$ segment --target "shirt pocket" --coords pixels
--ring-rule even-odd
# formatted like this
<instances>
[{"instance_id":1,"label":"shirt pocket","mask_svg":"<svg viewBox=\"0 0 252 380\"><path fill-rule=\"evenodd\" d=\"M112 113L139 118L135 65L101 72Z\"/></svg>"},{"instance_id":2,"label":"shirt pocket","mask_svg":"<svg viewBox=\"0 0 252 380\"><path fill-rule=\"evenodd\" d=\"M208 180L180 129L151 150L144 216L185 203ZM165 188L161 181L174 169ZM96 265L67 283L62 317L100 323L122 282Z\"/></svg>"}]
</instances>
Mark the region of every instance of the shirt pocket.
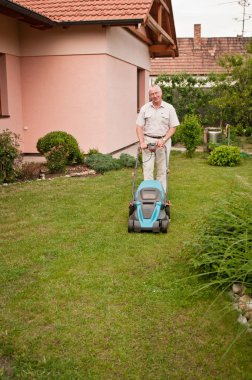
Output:
<instances>
[{"instance_id":1,"label":"shirt pocket","mask_svg":"<svg viewBox=\"0 0 252 380\"><path fill-rule=\"evenodd\" d=\"M170 117L168 112L163 111L161 114L161 121L163 126L167 126L168 127L169 125Z\"/></svg>"},{"instance_id":2,"label":"shirt pocket","mask_svg":"<svg viewBox=\"0 0 252 380\"><path fill-rule=\"evenodd\" d=\"M144 115L145 120L150 120L150 119L153 115L153 114L152 110L147 110Z\"/></svg>"}]
</instances>

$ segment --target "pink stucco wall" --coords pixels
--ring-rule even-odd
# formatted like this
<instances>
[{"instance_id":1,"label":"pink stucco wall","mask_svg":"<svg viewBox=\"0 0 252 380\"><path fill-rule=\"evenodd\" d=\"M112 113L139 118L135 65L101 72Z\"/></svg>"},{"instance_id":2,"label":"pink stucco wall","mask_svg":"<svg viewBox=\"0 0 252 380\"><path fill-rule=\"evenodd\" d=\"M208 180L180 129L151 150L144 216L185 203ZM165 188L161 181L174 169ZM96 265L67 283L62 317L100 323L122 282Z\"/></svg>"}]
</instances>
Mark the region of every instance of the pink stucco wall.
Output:
<instances>
[{"instance_id":1,"label":"pink stucco wall","mask_svg":"<svg viewBox=\"0 0 252 380\"><path fill-rule=\"evenodd\" d=\"M43 57L21 58L23 113L25 151L30 152L34 151L34 145L39 138L48 132L54 130L63 130L74 135L83 150L86 151L90 148L98 148L103 152L110 152L132 143L135 139L136 97L136 68L122 61L106 55L101 55L91 56Z\"/></svg>"},{"instance_id":2,"label":"pink stucco wall","mask_svg":"<svg viewBox=\"0 0 252 380\"><path fill-rule=\"evenodd\" d=\"M106 104L104 100L106 92L104 56L52 56L50 57L22 57L21 62L24 126L26 130L25 133L25 147L26 151L34 151L34 145L38 139L48 132L58 130L63 130L74 135L83 150L91 146L103 146L105 128L102 130L100 126L104 124L106 108Z\"/></svg>"},{"instance_id":3,"label":"pink stucco wall","mask_svg":"<svg viewBox=\"0 0 252 380\"><path fill-rule=\"evenodd\" d=\"M137 113L137 68L145 69L146 85L148 81L149 58L147 46L135 38L122 28L104 28L96 26L85 27L80 26L63 29L58 28L44 31L40 31L20 23L19 27L12 25L11 32L4 28L5 33L12 36L8 43L12 54L8 54L8 87L10 102L10 119L0 119L0 129L5 125L10 125L10 129L21 134L23 141L23 152L35 153L37 140L48 132L58 130L63 130L73 135L77 140L82 150L86 152L89 148L96 148L105 153L115 151L136 141L135 128L135 121ZM0 40L0 52L5 53L6 48L5 39Z\"/></svg>"},{"instance_id":4,"label":"pink stucco wall","mask_svg":"<svg viewBox=\"0 0 252 380\"><path fill-rule=\"evenodd\" d=\"M8 129L14 132L20 136L20 147L22 150L25 149L24 142L23 130L22 126L23 124L21 88L20 63L20 58L12 55L5 55L6 63L6 78L7 88L6 90L7 94L7 98L6 102L9 104L7 106L10 117L6 118L0 118L0 131Z\"/></svg>"}]
</instances>

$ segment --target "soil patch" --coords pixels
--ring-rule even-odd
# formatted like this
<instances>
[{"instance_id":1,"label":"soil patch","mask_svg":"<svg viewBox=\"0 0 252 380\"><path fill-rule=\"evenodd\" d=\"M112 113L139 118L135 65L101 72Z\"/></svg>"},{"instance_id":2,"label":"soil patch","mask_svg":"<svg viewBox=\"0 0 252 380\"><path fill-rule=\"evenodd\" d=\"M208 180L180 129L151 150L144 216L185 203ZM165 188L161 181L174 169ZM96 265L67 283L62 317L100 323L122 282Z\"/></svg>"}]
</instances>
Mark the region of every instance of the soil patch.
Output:
<instances>
[{"instance_id":1,"label":"soil patch","mask_svg":"<svg viewBox=\"0 0 252 380\"><path fill-rule=\"evenodd\" d=\"M50 179L64 176L69 177L84 177L96 175L98 174L95 171L91 169L84 164L80 164L72 165L67 166L64 172L56 173L50 173L49 169L45 163L33 162L27 162L23 163L21 172L19 176L18 181L34 180L39 179Z\"/></svg>"}]
</instances>

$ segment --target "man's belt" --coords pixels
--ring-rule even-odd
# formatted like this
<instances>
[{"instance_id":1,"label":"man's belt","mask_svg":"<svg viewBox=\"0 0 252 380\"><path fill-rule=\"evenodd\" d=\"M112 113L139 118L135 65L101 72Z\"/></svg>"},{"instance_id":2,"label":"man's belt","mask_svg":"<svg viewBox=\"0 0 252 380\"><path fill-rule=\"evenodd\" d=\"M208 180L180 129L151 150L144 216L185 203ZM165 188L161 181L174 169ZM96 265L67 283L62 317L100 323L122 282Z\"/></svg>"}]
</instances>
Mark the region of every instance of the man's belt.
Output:
<instances>
[{"instance_id":1,"label":"man's belt","mask_svg":"<svg viewBox=\"0 0 252 380\"><path fill-rule=\"evenodd\" d=\"M146 134L144 134L145 136L156 139L160 139L164 137L165 136L154 136Z\"/></svg>"}]
</instances>

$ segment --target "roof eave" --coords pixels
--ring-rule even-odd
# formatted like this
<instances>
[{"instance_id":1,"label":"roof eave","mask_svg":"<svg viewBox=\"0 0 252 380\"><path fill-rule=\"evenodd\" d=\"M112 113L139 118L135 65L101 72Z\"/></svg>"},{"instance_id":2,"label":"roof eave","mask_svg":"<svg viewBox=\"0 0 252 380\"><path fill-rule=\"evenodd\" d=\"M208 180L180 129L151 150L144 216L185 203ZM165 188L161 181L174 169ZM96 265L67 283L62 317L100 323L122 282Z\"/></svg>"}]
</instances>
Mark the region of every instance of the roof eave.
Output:
<instances>
[{"instance_id":1,"label":"roof eave","mask_svg":"<svg viewBox=\"0 0 252 380\"><path fill-rule=\"evenodd\" d=\"M0 6L2 6L6 9L8 9L18 15L18 14L24 16L24 21L28 22L32 19L38 22L48 26L51 27L55 25L55 23L50 19L40 14L35 12L28 8L26 8L10 1L6 0L0 0Z\"/></svg>"},{"instance_id":2,"label":"roof eave","mask_svg":"<svg viewBox=\"0 0 252 380\"><path fill-rule=\"evenodd\" d=\"M122 26L122 27L138 25L143 23L143 19L139 19L122 19L102 20L89 20L69 21L55 21L55 25L62 26L82 25L93 25L112 26Z\"/></svg>"}]
</instances>

